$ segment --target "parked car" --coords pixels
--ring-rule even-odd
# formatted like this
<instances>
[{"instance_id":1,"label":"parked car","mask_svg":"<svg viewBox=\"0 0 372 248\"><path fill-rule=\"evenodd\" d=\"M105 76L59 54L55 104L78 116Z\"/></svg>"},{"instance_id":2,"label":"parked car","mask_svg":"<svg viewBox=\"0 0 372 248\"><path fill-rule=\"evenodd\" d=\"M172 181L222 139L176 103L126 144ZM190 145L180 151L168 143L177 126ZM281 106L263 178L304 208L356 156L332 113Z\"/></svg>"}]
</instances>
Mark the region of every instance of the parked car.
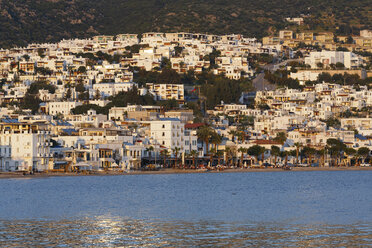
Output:
<instances>
[{"instance_id":1,"label":"parked car","mask_svg":"<svg viewBox=\"0 0 372 248\"><path fill-rule=\"evenodd\" d=\"M263 163L263 166L268 167L273 167L273 164L267 163Z\"/></svg>"},{"instance_id":2,"label":"parked car","mask_svg":"<svg viewBox=\"0 0 372 248\"><path fill-rule=\"evenodd\" d=\"M299 163L298 166L301 167L308 167L309 165L305 163Z\"/></svg>"},{"instance_id":3,"label":"parked car","mask_svg":"<svg viewBox=\"0 0 372 248\"><path fill-rule=\"evenodd\" d=\"M363 163L359 165L362 167L367 167L371 166L371 165L367 163Z\"/></svg>"}]
</instances>

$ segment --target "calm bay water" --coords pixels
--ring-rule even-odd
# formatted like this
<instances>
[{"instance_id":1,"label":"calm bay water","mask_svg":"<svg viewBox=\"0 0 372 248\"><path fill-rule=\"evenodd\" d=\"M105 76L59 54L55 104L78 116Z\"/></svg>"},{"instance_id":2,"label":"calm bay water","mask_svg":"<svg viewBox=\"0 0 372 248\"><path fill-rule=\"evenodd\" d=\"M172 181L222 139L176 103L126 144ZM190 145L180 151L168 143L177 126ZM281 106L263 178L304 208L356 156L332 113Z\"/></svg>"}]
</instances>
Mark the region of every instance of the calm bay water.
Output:
<instances>
[{"instance_id":1,"label":"calm bay water","mask_svg":"<svg viewBox=\"0 0 372 248\"><path fill-rule=\"evenodd\" d=\"M319 172L272 172L153 175L70 177L23 179L0 179L0 247L60 246L97 247L192 246L228 246L232 247L257 246L270 247L275 246L298 247L304 246L309 247L328 246L333 247L372 246L372 171L323 171Z\"/></svg>"}]
</instances>

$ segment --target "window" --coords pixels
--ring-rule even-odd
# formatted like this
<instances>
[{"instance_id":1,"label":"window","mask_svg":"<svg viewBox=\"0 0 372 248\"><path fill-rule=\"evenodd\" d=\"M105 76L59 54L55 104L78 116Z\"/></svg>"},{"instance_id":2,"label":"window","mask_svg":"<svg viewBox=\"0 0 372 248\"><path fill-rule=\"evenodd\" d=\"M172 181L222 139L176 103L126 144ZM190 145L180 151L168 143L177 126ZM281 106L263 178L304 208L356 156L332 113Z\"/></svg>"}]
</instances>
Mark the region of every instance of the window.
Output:
<instances>
[{"instance_id":1,"label":"window","mask_svg":"<svg viewBox=\"0 0 372 248\"><path fill-rule=\"evenodd\" d=\"M163 131L162 136L165 136L165 132L164 133Z\"/></svg>"},{"instance_id":2,"label":"window","mask_svg":"<svg viewBox=\"0 0 372 248\"><path fill-rule=\"evenodd\" d=\"M165 128L165 125L163 123L162 128Z\"/></svg>"}]
</instances>

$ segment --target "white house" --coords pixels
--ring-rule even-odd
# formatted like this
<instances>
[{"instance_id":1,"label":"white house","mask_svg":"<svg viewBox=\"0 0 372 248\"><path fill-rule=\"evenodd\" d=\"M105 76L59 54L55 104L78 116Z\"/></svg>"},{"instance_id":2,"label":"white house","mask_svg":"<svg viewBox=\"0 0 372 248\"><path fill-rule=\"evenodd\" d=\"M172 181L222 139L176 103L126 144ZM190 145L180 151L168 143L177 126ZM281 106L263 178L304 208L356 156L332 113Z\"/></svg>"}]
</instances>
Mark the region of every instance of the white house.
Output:
<instances>
[{"instance_id":1,"label":"white house","mask_svg":"<svg viewBox=\"0 0 372 248\"><path fill-rule=\"evenodd\" d=\"M137 84L132 82L124 82L120 83L102 83L94 84L93 87L94 93L97 91L99 91L101 96L106 97L115 95L119 93L120 92L126 92L133 88L133 86L137 86Z\"/></svg>"},{"instance_id":2,"label":"white house","mask_svg":"<svg viewBox=\"0 0 372 248\"><path fill-rule=\"evenodd\" d=\"M66 115L70 114L70 111L74 108L83 104L80 102L68 101L64 101L66 102L49 102L47 103L48 109L47 107L49 115L56 115L60 113L61 114Z\"/></svg>"},{"instance_id":3,"label":"white house","mask_svg":"<svg viewBox=\"0 0 372 248\"><path fill-rule=\"evenodd\" d=\"M299 80L300 84L303 85L304 85L306 81L316 81L320 73L319 72L309 71L299 71L295 73L293 72L290 73L290 78L291 78Z\"/></svg>"}]
</instances>

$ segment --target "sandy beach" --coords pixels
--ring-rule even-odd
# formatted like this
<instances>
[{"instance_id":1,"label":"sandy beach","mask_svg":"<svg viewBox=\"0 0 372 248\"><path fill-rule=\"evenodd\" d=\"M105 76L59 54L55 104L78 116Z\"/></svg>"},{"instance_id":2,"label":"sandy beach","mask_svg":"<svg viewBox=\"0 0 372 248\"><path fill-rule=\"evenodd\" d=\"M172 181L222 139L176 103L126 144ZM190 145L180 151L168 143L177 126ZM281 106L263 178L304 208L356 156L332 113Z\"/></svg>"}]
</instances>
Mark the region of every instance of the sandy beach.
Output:
<instances>
[{"instance_id":1,"label":"sandy beach","mask_svg":"<svg viewBox=\"0 0 372 248\"><path fill-rule=\"evenodd\" d=\"M238 173L261 172L286 172L309 171L367 171L372 170L372 167L294 167L289 171L284 170L280 168L265 168L231 169L227 169L220 171L213 170L209 171L205 171L188 169L164 169L157 171L142 171L120 172L114 171L102 172L80 173L76 173L70 172L66 173L58 172L48 172L23 175L22 173L12 172L0 172L0 179L23 178L45 178L50 177L73 176L109 176L132 175L144 175L167 174L180 174L203 173Z\"/></svg>"}]
</instances>

